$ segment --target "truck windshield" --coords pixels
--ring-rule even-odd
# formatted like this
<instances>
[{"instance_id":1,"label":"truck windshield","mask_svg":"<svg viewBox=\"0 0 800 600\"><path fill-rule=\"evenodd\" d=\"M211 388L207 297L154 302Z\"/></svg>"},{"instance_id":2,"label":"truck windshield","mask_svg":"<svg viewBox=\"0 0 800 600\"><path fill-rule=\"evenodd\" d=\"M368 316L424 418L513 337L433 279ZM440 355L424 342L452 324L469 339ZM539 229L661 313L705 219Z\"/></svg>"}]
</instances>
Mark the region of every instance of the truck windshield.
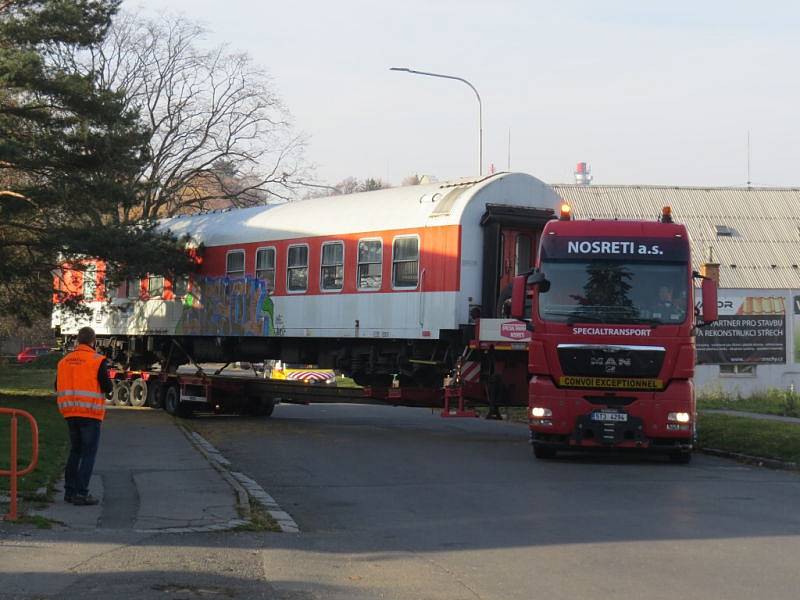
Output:
<instances>
[{"instance_id":1,"label":"truck windshield","mask_svg":"<svg viewBox=\"0 0 800 600\"><path fill-rule=\"evenodd\" d=\"M684 322L687 316L688 300L687 263L653 262L630 262L611 260L573 261L551 260L542 262L541 269L550 283L549 291L538 294L538 309L540 318L546 321L562 322L677 324Z\"/></svg>"}]
</instances>

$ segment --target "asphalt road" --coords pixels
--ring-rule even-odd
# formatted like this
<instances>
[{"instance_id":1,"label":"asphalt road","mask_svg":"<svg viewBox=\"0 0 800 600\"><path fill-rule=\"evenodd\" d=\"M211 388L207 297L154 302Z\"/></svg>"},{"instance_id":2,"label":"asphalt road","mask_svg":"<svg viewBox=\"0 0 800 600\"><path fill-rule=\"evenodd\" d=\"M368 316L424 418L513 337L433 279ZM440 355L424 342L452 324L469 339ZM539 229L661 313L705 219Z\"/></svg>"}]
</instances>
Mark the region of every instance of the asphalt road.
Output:
<instances>
[{"instance_id":1,"label":"asphalt road","mask_svg":"<svg viewBox=\"0 0 800 600\"><path fill-rule=\"evenodd\" d=\"M468 419L442 419L425 409L343 405L280 406L269 420L201 416L190 424L221 450L235 468L257 480L297 520L301 535L271 534L258 539L259 552L268 586L281 598L301 599L420 598L432 599L633 598L658 599L796 599L800 591L800 477L795 473L773 471L700 455L689 466L673 465L658 457L579 455L539 462L532 457L524 425Z\"/></svg>"}]
</instances>

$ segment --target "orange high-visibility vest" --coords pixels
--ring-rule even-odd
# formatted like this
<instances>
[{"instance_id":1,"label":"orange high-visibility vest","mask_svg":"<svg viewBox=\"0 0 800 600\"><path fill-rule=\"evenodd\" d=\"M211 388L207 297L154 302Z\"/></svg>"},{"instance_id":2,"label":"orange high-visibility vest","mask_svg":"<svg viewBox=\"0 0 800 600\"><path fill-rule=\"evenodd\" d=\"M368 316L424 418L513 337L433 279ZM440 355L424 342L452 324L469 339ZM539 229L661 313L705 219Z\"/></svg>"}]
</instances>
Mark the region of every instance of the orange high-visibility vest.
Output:
<instances>
[{"instance_id":1,"label":"orange high-visibility vest","mask_svg":"<svg viewBox=\"0 0 800 600\"><path fill-rule=\"evenodd\" d=\"M105 357L87 345L81 344L59 361L57 369L57 401L60 412L65 418L74 417L92 418L103 421L105 413L105 396L98 381L98 370Z\"/></svg>"}]
</instances>

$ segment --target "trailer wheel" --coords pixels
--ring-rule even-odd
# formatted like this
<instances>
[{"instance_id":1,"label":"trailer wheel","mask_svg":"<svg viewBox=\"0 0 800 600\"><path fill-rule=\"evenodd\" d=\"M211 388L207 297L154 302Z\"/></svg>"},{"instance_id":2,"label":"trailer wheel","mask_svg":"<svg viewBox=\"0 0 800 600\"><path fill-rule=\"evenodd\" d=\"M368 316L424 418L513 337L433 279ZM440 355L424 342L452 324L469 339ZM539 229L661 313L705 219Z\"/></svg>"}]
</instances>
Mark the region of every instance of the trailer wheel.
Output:
<instances>
[{"instance_id":1,"label":"trailer wheel","mask_svg":"<svg viewBox=\"0 0 800 600\"><path fill-rule=\"evenodd\" d=\"M170 385L166 390L164 397L164 410L171 415L176 416L178 412L178 408L180 404L180 393L178 387L174 385Z\"/></svg>"},{"instance_id":2,"label":"trailer wheel","mask_svg":"<svg viewBox=\"0 0 800 600\"><path fill-rule=\"evenodd\" d=\"M139 378L130 383L129 400L131 406L138 407L143 407L146 403L148 395L148 384L144 379Z\"/></svg>"},{"instance_id":3,"label":"trailer wheel","mask_svg":"<svg viewBox=\"0 0 800 600\"><path fill-rule=\"evenodd\" d=\"M669 458L670 462L677 464L690 464L692 457L692 453L684 451L677 451L669 454Z\"/></svg>"},{"instance_id":4,"label":"trailer wheel","mask_svg":"<svg viewBox=\"0 0 800 600\"><path fill-rule=\"evenodd\" d=\"M557 454L556 450L550 447L535 444L533 447L533 453L537 459L551 459L555 458Z\"/></svg>"},{"instance_id":5,"label":"trailer wheel","mask_svg":"<svg viewBox=\"0 0 800 600\"><path fill-rule=\"evenodd\" d=\"M112 399L115 406L128 406L130 403L130 386L128 382L124 381L114 381L114 388L112 394Z\"/></svg>"}]
</instances>

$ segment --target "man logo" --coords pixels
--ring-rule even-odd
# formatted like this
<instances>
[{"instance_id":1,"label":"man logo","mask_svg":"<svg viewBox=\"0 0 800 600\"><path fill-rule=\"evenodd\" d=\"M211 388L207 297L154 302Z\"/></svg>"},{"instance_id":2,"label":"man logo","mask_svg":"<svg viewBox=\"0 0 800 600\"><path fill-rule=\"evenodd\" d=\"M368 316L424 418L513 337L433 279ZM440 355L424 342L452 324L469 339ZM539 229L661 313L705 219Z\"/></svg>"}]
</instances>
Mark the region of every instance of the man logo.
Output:
<instances>
[{"instance_id":1,"label":"man logo","mask_svg":"<svg viewBox=\"0 0 800 600\"><path fill-rule=\"evenodd\" d=\"M604 367L605 372L611 374L616 373L617 367L629 367L633 364L630 358L616 358L591 357L591 365Z\"/></svg>"}]
</instances>

